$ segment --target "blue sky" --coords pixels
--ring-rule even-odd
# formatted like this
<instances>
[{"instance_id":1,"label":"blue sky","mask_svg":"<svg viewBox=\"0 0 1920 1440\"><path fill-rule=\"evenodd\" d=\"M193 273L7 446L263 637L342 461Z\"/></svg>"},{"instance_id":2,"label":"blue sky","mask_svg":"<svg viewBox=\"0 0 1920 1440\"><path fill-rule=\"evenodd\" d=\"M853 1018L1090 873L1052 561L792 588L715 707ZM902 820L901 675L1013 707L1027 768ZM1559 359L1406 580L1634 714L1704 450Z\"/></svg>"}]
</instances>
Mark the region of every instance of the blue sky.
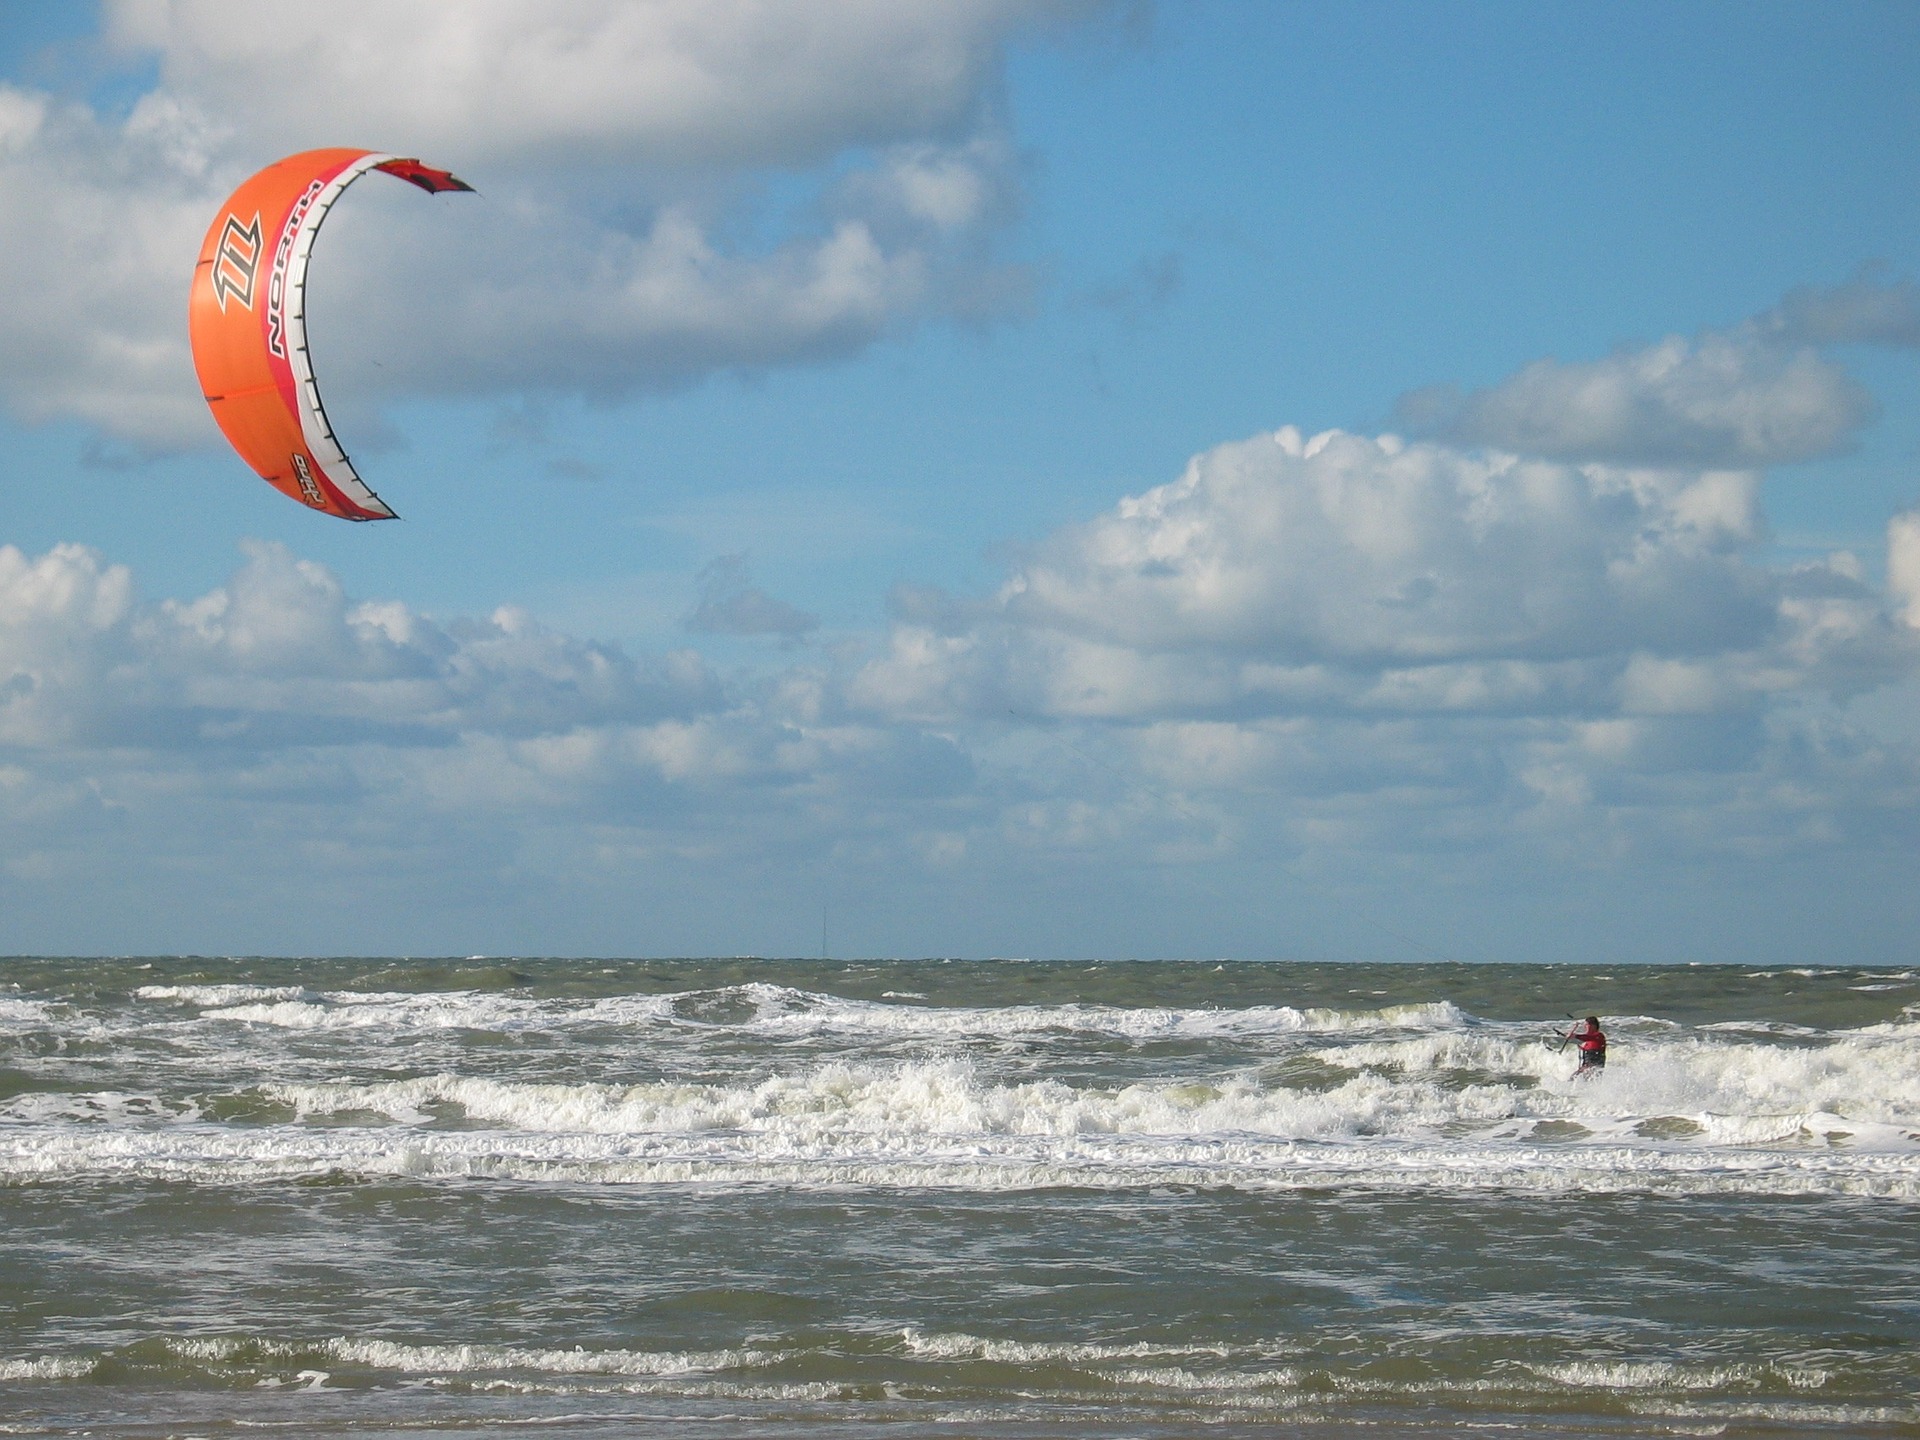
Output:
<instances>
[{"instance_id":1,"label":"blue sky","mask_svg":"<svg viewBox=\"0 0 1920 1440\"><path fill-rule=\"evenodd\" d=\"M872 5L330 6L323 35L305 7L179 2L7 8L0 39L0 475L0 841L0 951L792 953L839 953L1900 961L1914 950L1920 687L1920 439L1920 181L1911 162L1920 22L1911 6L1105 5L1065 0L940 0L903 19ZM231 185L289 149L363 143L454 167L481 194L438 199L368 182L331 215L313 264L312 338L339 431L401 523L347 526L287 503L224 451L195 391L179 319L194 245Z\"/></svg>"}]
</instances>

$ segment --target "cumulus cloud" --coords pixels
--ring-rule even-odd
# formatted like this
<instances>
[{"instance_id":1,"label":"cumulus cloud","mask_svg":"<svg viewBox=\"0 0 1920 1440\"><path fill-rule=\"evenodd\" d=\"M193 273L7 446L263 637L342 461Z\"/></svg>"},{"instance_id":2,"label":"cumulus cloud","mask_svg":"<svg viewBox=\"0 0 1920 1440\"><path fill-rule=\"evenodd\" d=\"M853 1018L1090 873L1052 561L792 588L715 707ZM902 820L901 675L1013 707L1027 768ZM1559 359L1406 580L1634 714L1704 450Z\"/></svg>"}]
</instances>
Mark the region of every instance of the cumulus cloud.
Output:
<instances>
[{"instance_id":1,"label":"cumulus cloud","mask_svg":"<svg viewBox=\"0 0 1920 1440\"><path fill-rule=\"evenodd\" d=\"M1014 37L1092 9L1080 0L940 0L918 5L701 1L334 5L129 0L106 7L108 38L129 55L156 57L161 81L121 118L16 87L0 86L0 240L13 267L36 281L0 294L0 403L31 421L75 417L150 449L211 441L182 334L180 293L216 205L251 169L293 148L356 142L425 156L475 179L484 197L446 210L383 199L368 184L332 217L316 263L314 335L332 374L359 375L370 404L408 394L584 393L601 399L692 383L715 372L831 360L934 316L991 316L1023 301L1026 273L995 259L992 239L1018 205L1014 160L992 100L1003 51ZM811 194L770 209L762 181L777 172L811 181Z\"/></svg>"},{"instance_id":2,"label":"cumulus cloud","mask_svg":"<svg viewBox=\"0 0 1920 1440\"><path fill-rule=\"evenodd\" d=\"M1424 439L1282 429L1204 451L1176 478L1029 546L991 593L958 597L901 586L886 633L797 649L819 621L754 584L742 555L721 556L700 575L690 631L788 641L763 674L722 677L692 651L637 656L560 633L509 607L483 617L432 618L399 601L350 598L332 573L277 546L253 546L229 582L198 598L143 601L127 570L80 546L0 556L0 886L97 876L102 855L166 852L170 864L253 865L282 845L308 874L368 882L411 863L438 876L453 845L480 875L620 886L671 863L702 879L693 903L729 907L747 870L785 876L831 864L890 885L925 873L1023 885L1049 866L1266 867L1312 857L1480 856L1489 866L1708 863L1700 857L1911 853L1920 751L1860 717L1920 683L1920 515L1888 525L1884 590L1852 554L1786 569L1763 563L1762 469L1840 447L1874 413L1871 398L1816 345L1913 343L1914 288L1871 277L1793 293L1746 325L1589 362L1542 361L1474 395L1424 391L1403 403ZM649 174L629 212L528 159L572 122L558 99L527 140L485 139L512 182L471 217L395 186L334 217L314 295L359 294L367 322L315 336L408 392L564 389L602 395L849 351L917 318L992 303L991 235L1018 203L1006 141L982 115L993 47L1046 6L952 6L978 26L937 123L872 97L824 96L796 141L818 159L887 112L886 140L822 180L803 217L752 243L723 246L740 176ZM168 81L120 120L0 87L0 239L49 278L0 298L0 389L23 414L78 416L158 444L206 429L177 338L178 275L238 160L213 111L218 65L193 47L209 7L155 5L119 11L123 38L165 51ZM699 31L706 6L556 9L557 21L617 27L674 12ZM655 134L637 110L608 130L594 164ZM525 7L479 6L481 34L546 24ZM746 127L712 141L727 164L770 163ZM81 293L56 249L99 254L98 293ZM802 11L745 5L711 10L769 24ZM531 275L516 258L532 248L553 262ZM538 440L537 396L515 424Z\"/></svg>"},{"instance_id":3,"label":"cumulus cloud","mask_svg":"<svg viewBox=\"0 0 1920 1440\"><path fill-rule=\"evenodd\" d=\"M1808 683L1866 683L1905 662L1882 601L1842 565L1780 575L1754 563L1749 552L1761 535L1755 473L1583 466L1332 431L1308 440L1289 429L1216 448L1194 459L1178 481L1123 501L1104 517L1060 532L1036 548L989 604L957 605L924 595L904 597L887 648L856 675L850 694L876 711L929 718L1003 712L1123 719L1276 714L1610 715L1747 709L1762 695Z\"/></svg>"},{"instance_id":4,"label":"cumulus cloud","mask_svg":"<svg viewBox=\"0 0 1920 1440\"><path fill-rule=\"evenodd\" d=\"M302 149L351 127L371 145L429 151L462 163L619 161L648 166L813 166L852 146L887 144L906 136L955 136L971 129L1009 37L1036 25L1069 19L1095 8L1088 0L848 0L803 4L773 0L479 0L452 8L425 0L340 0L323 11L295 0L112 0L107 9L109 37L122 48L157 54L166 89L193 97L271 147Z\"/></svg>"},{"instance_id":5,"label":"cumulus cloud","mask_svg":"<svg viewBox=\"0 0 1920 1440\"><path fill-rule=\"evenodd\" d=\"M997 836L1010 851L1149 855L1175 867L1261 852L1396 865L1422 855L1479 856L1498 866L1622 867L1767 862L1822 851L1868 857L1912 838L1895 816L1920 797L1920 752L1904 740L1846 718L1859 696L1896 701L1920 676L1920 524L1903 515L1889 529L1885 592L1851 553L1783 569L1765 563L1757 470L1583 462L1331 431L1307 439L1288 427L1196 455L1181 477L1034 545L993 595L972 599L901 587L888 636L847 674L842 701L855 716L969 735L1005 779Z\"/></svg>"},{"instance_id":6,"label":"cumulus cloud","mask_svg":"<svg viewBox=\"0 0 1920 1440\"><path fill-rule=\"evenodd\" d=\"M211 210L224 193L212 175L215 138L206 124L163 95L145 96L121 123L106 122L89 110L0 85L0 246L15 282L0 288L0 399L30 422L75 417L115 434L162 446L190 445L216 435L199 396L186 343L183 294Z\"/></svg>"},{"instance_id":7,"label":"cumulus cloud","mask_svg":"<svg viewBox=\"0 0 1920 1440\"><path fill-rule=\"evenodd\" d=\"M387 198L388 214L332 217L325 273L314 281L317 307L332 306L313 321L316 348L326 345L330 368L347 372L368 393L456 395L548 391L613 401L639 391L678 388L720 371L761 369L846 356L933 313L979 314L1021 293L1024 280L978 254L971 231L957 241L933 221L915 226L842 208L766 250L728 251L714 239L714 218L678 204L656 210L638 232L587 219L570 203L544 201L510 208L477 204L468 213L424 213L404 194ZM961 170L994 162L977 156L947 159ZM1001 182L982 176L983 191Z\"/></svg>"},{"instance_id":8,"label":"cumulus cloud","mask_svg":"<svg viewBox=\"0 0 1920 1440\"><path fill-rule=\"evenodd\" d=\"M130 574L82 546L64 545L31 559L13 547L0 547L0 744L43 750L77 746L134 746L165 750L343 745L372 736L387 745L436 747L475 731L511 738L610 723L641 725L679 720L715 709L721 692L713 673L689 651L639 663L614 648L564 637L508 607L482 619L437 623L396 601L350 603L333 574L277 545L255 544L229 583L195 600L137 604Z\"/></svg>"},{"instance_id":9,"label":"cumulus cloud","mask_svg":"<svg viewBox=\"0 0 1920 1440\"><path fill-rule=\"evenodd\" d=\"M784 790L825 803L843 787L876 783L897 796L943 792L967 768L949 741L826 717L803 694L818 678L800 672L765 693L726 684L691 650L642 657L558 632L507 606L487 616L435 620L396 600L354 601L330 571L275 544L252 543L229 582L195 599L141 602L129 572L82 546L62 545L35 557L0 546L0 754L19 776L54 777L79 765L104 793L174 788L203 796L275 784L301 772L317 805L384 792L386 808L621 817L643 827L696 793L750 807L775 802ZM715 584L738 599L739 572L722 566ZM788 632L796 615L768 598Z\"/></svg>"},{"instance_id":10,"label":"cumulus cloud","mask_svg":"<svg viewBox=\"0 0 1920 1440\"><path fill-rule=\"evenodd\" d=\"M1897 516L1889 523L1887 570L1888 589L1901 617L1908 626L1920 629L1920 511L1910 511Z\"/></svg>"},{"instance_id":11,"label":"cumulus cloud","mask_svg":"<svg viewBox=\"0 0 1920 1440\"><path fill-rule=\"evenodd\" d=\"M1847 697L1920 678L1920 527L1904 516L1889 532L1888 592L1875 592L1850 556L1776 573L1754 563L1751 476L1627 472L1501 459L1334 432L1309 441L1285 431L1208 451L1180 479L1048 539L991 595L972 602L903 591L891 632L725 679L690 651L644 656L570 637L509 608L481 617L428 617L399 600L355 599L328 570L275 545L252 545L228 582L197 598L143 600L129 571L80 546L0 551L0 886L13 925L27 900L100 885L165 905L184 876L223 896L269 888L319 936L339 933L339 918L310 908L345 885L367 897L406 878L441 908L459 901L526 920L526 888L619 897L638 884L707 937L756 874L774 895L835 868L903 897L922 884L1018 887L1086 865L1180 875L1322 855L1335 868L1438 853L1462 863L1662 864L1911 843L1900 819L1920 797L1920 751L1847 722ZM707 571L705 603L736 632L797 634L798 618L726 560ZM378 935L416 913L415 895L362 901Z\"/></svg>"},{"instance_id":12,"label":"cumulus cloud","mask_svg":"<svg viewBox=\"0 0 1920 1440\"><path fill-rule=\"evenodd\" d=\"M1411 430L1434 438L1560 460L1691 467L1765 467L1810 459L1841 450L1878 411L1870 394L1818 347L1849 344L1909 347L1920 345L1920 288L1869 269L1840 287L1796 287L1777 304L1735 327L1665 340L1591 361L1537 360L1497 385L1466 393L1445 384L1410 392L1398 404L1398 416Z\"/></svg>"},{"instance_id":13,"label":"cumulus cloud","mask_svg":"<svg viewBox=\"0 0 1920 1440\"><path fill-rule=\"evenodd\" d=\"M1877 413L1872 397L1838 365L1807 348L1786 349L1749 329L1734 334L1709 333L1694 340L1674 336L1650 347L1586 362L1536 361L1499 385L1460 396L1445 389L1417 392L1402 402L1402 416L1457 443L1488 446L1551 458L1654 465L1769 466L1831 454Z\"/></svg>"}]
</instances>

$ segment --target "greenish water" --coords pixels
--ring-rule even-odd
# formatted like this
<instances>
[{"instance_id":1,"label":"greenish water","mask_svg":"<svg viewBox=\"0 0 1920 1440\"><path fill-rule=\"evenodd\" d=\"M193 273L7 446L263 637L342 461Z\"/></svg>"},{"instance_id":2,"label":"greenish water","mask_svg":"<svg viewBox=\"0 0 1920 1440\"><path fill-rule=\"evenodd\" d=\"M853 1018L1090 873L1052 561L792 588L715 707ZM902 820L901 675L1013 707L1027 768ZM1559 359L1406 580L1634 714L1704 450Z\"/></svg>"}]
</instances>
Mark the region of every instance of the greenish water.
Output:
<instances>
[{"instance_id":1,"label":"greenish water","mask_svg":"<svg viewBox=\"0 0 1920 1440\"><path fill-rule=\"evenodd\" d=\"M152 960L0 961L0 1434L337 1434L846 1435L1404 1434L1489 1426L1508 1434L1920 1435L1920 980L1903 970L1150 964ZM1578 1080L1555 1039L1568 1011L1601 1013L1613 1045L1607 1073Z\"/></svg>"}]
</instances>

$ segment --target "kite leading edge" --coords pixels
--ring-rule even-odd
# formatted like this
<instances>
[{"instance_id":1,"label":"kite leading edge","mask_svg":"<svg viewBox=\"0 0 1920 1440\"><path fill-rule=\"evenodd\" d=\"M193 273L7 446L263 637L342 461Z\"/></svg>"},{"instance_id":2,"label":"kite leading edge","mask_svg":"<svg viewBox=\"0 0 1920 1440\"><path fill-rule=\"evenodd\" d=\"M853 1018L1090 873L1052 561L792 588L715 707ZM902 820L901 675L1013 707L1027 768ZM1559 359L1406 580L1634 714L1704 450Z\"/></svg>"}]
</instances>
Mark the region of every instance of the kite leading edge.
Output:
<instances>
[{"instance_id":1,"label":"kite leading edge","mask_svg":"<svg viewBox=\"0 0 1920 1440\"><path fill-rule=\"evenodd\" d=\"M202 390L218 425L235 450L259 475L286 495L314 509L349 520L395 519L395 513L359 478L334 435L320 400L307 343L304 300L308 260L316 234L330 207L348 185L371 170L382 170L432 193L472 190L465 182L413 159L354 149L320 149L284 158L244 181L217 213L200 251L192 286L189 316L190 343Z\"/></svg>"}]
</instances>

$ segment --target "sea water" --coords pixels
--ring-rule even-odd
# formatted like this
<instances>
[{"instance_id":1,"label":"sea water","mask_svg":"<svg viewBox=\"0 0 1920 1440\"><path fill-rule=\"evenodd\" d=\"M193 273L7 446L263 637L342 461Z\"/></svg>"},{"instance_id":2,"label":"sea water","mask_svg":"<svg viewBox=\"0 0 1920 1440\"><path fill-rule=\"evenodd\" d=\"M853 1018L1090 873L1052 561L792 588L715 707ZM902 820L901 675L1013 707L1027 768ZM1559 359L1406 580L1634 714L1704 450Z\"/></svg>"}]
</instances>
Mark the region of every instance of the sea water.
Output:
<instances>
[{"instance_id":1,"label":"sea water","mask_svg":"<svg viewBox=\"0 0 1920 1440\"><path fill-rule=\"evenodd\" d=\"M1421 966L1198 963L152 959L0 960L0 1435L405 1435L914 1436L1410 1435L1465 1428L1509 1435L1920 1435L1920 976L1898 968ZM1601 1014L1612 1043L1606 1072L1576 1079L1567 1012Z\"/></svg>"}]
</instances>

